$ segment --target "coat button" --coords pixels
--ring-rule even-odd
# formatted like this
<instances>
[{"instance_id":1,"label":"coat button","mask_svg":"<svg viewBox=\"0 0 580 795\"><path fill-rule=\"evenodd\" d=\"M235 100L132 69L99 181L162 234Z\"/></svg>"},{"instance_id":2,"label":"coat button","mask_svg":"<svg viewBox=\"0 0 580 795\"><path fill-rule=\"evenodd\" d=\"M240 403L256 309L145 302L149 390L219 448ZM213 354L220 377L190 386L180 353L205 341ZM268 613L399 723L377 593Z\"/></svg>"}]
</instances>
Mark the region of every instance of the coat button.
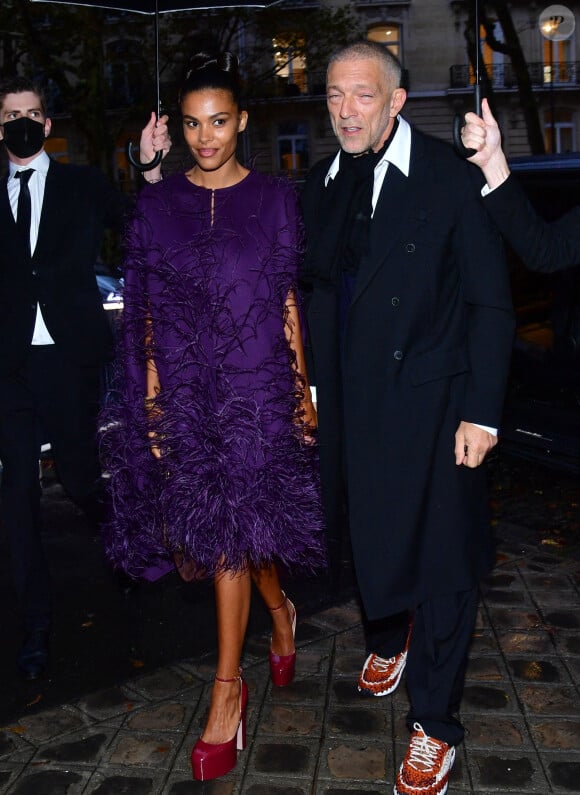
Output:
<instances>
[{"instance_id":1,"label":"coat button","mask_svg":"<svg viewBox=\"0 0 580 795\"><path fill-rule=\"evenodd\" d=\"M407 243L405 247L407 253L414 253L416 249L415 244L411 243Z\"/></svg>"},{"instance_id":2,"label":"coat button","mask_svg":"<svg viewBox=\"0 0 580 795\"><path fill-rule=\"evenodd\" d=\"M32 276L36 277L38 274L37 270L35 269L33 269L32 272Z\"/></svg>"},{"instance_id":3,"label":"coat button","mask_svg":"<svg viewBox=\"0 0 580 795\"><path fill-rule=\"evenodd\" d=\"M398 361L401 361L403 358L403 352L399 350L396 350L393 355L394 359Z\"/></svg>"},{"instance_id":4,"label":"coat button","mask_svg":"<svg viewBox=\"0 0 580 795\"><path fill-rule=\"evenodd\" d=\"M392 297L391 302L392 306L395 308L399 307L400 303L400 299L399 298L395 296L396 297Z\"/></svg>"}]
</instances>

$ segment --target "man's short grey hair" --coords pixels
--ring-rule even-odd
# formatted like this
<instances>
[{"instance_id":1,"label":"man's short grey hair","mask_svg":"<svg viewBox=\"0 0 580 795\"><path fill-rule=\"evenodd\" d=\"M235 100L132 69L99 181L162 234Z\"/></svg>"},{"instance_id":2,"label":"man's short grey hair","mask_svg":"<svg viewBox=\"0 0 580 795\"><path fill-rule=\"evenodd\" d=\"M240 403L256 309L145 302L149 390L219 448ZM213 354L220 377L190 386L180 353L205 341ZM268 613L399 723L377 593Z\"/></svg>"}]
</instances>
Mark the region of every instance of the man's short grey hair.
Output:
<instances>
[{"instance_id":1,"label":"man's short grey hair","mask_svg":"<svg viewBox=\"0 0 580 795\"><path fill-rule=\"evenodd\" d=\"M393 81L395 87L401 87L402 67L400 62L396 56L392 54L390 50L377 42L366 40L348 45L334 53L330 58L328 68L334 63L349 60L361 60L373 59L379 61L386 77L389 81Z\"/></svg>"}]
</instances>

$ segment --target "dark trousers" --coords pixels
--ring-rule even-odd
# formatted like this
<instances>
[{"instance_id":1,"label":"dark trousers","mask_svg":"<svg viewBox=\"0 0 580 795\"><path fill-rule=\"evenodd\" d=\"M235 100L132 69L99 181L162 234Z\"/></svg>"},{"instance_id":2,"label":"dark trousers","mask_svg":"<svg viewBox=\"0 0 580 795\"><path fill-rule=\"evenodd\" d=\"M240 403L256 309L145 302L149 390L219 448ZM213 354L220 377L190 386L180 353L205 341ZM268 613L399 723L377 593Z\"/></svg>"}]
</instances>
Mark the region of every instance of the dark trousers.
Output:
<instances>
[{"instance_id":1,"label":"dark trousers","mask_svg":"<svg viewBox=\"0 0 580 795\"><path fill-rule=\"evenodd\" d=\"M407 611L381 619L370 621L363 615L363 625L367 656L374 653L383 658L388 659L400 653L405 645L409 629L410 614Z\"/></svg>"},{"instance_id":2,"label":"dark trousers","mask_svg":"<svg viewBox=\"0 0 580 795\"><path fill-rule=\"evenodd\" d=\"M55 345L47 346L32 346L29 357L21 369L7 376L0 377L0 459L2 463L1 514L10 542L14 582L26 629L49 628L51 613L49 572L41 538L39 462L41 444L50 442L58 476L68 495L97 523L103 518L102 482L96 444L96 417L98 409L100 371L98 367L77 367L61 355Z\"/></svg>"},{"instance_id":3,"label":"dark trousers","mask_svg":"<svg viewBox=\"0 0 580 795\"><path fill-rule=\"evenodd\" d=\"M416 607L412 615L412 628L406 668L406 682L411 706L407 718L407 725L411 731L415 723L419 723L428 735L452 745L460 743L464 735L463 727L456 716L462 696L469 648L476 619L478 600L478 588L462 592L435 596ZM367 650L387 659L403 651L408 631L410 615L406 611L378 621L365 622Z\"/></svg>"}]
</instances>

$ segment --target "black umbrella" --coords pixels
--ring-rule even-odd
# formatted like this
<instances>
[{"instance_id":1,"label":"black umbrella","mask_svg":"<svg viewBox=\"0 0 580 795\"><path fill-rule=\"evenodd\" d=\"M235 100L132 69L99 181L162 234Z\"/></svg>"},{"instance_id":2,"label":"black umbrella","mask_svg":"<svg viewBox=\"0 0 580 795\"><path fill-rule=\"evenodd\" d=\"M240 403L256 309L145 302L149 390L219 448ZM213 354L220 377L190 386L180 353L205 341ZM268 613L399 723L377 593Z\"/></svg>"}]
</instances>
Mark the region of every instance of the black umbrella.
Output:
<instances>
[{"instance_id":1,"label":"black umbrella","mask_svg":"<svg viewBox=\"0 0 580 795\"><path fill-rule=\"evenodd\" d=\"M479 0L474 0L475 65L475 74L474 95L475 113L480 116L481 114L481 102L482 98L480 68L481 53L480 36ZM461 132L463 125L463 117L457 113L454 119L453 136L456 149L464 158L468 158L476 154L476 150L464 146L461 139Z\"/></svg>"},{"instance_id":2,"label":"black umbrella","mask_svg":"<svg viewBox=\"0 0 580 795\"><path fill-rule=\"evenodd\" d=\"M160 93L159 44L159 14L183 11L215 10L233 8L264 8L281 0L31 0L31 2L40 2L90 7L130 12L153 16L154 20L157 114L159 118L161 108ZM152 161L146 164L137 161L134 156L132 142L127 143L127 156L132 165L139 170L144 171L150 170L158 165L162 156L161 152L157 153Z\"/></svg>"}]
</instances>

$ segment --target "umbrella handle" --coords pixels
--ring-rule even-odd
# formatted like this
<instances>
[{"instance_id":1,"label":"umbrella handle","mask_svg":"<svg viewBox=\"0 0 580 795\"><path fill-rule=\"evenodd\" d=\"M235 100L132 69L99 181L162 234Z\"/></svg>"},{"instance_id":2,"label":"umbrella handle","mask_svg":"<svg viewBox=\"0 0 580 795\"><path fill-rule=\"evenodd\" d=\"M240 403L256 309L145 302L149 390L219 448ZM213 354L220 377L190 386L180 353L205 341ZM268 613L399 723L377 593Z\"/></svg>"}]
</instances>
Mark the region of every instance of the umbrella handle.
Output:
<instances>
[{"instance_id":1,"label":"umbrella handle","mask_svg":"<svg viewBox=\"0 0 580 795\"><path fill-rule=\"evenodd\" d=\"M154 29L155 51L156 77L157 107L157 120L161 115L160 84L159 51L159 5L158 0L155 0L154 7ZM130 164L137 170L142 173L156 168L161 162L163 155L162 151L156 152L152 160L148 163L143 163L136 158L134 154L134 148L131 141L127 141L126 146L126 156Z\"/></svg>"},{"instance_id":2,"label":"umbrella handle","mask_svg":"<svg viewBox=\"0 0 580 795\"><path fill-rule=\"evenodd\" d=\"M468 148L464 146L461 137L461 132L464 125L463 118L460 114L456 114L453 121L453 140L455 148L459 155L465 159L469 158L476 154L476 150L472 148Z\"/></svg>"},{"instance_id":3,"label":"umbrella handle","mask_svg":"<svg viewBox=\"0 0 580 795\"><path fill-rule=\"evenodd\" d=\"M453 127L453 139L455 148L460 156L467 159L478 153L476 149L464 147L461 137L461 132L464 125L463 116L456 114L454 118ZM475 90L475 111L478 116L481 116L481 85L476 83Z\"/></svg>"},{"instance_id":4,"label":"umbrella handle","mask_svg":"<svg viewBox=\"0 0 580 795\"><path fill-rule=\"evenodd\" d=\"M480 30L480 15L479 0L474 0L474 15L475 37L476 44L475 53L475 83L474 87L475 113L481 117L481 91L480 68L481 53ZM465 147L461 139L461 131L464 125L462 117L458 114L455 115L453 127L453 138L455 147L459 155L465 159L477 154L475 149Z\"/></svg>"},{"instance_id":5,"label":"umbrella handle","mask_svg":"<svg viewBox=\"0 0 580 795\"><path fill-rule=\"evenodd\" d=\"M148 163L143 163L138 160L137 159L134 154L134 147L132 141L127 141L126 148L126 155L128 160L134 168L141 172L149 171L158 166L162 159L163 155L161 151L156 152L152 160Z\"/></svg>"}]
</instances>

